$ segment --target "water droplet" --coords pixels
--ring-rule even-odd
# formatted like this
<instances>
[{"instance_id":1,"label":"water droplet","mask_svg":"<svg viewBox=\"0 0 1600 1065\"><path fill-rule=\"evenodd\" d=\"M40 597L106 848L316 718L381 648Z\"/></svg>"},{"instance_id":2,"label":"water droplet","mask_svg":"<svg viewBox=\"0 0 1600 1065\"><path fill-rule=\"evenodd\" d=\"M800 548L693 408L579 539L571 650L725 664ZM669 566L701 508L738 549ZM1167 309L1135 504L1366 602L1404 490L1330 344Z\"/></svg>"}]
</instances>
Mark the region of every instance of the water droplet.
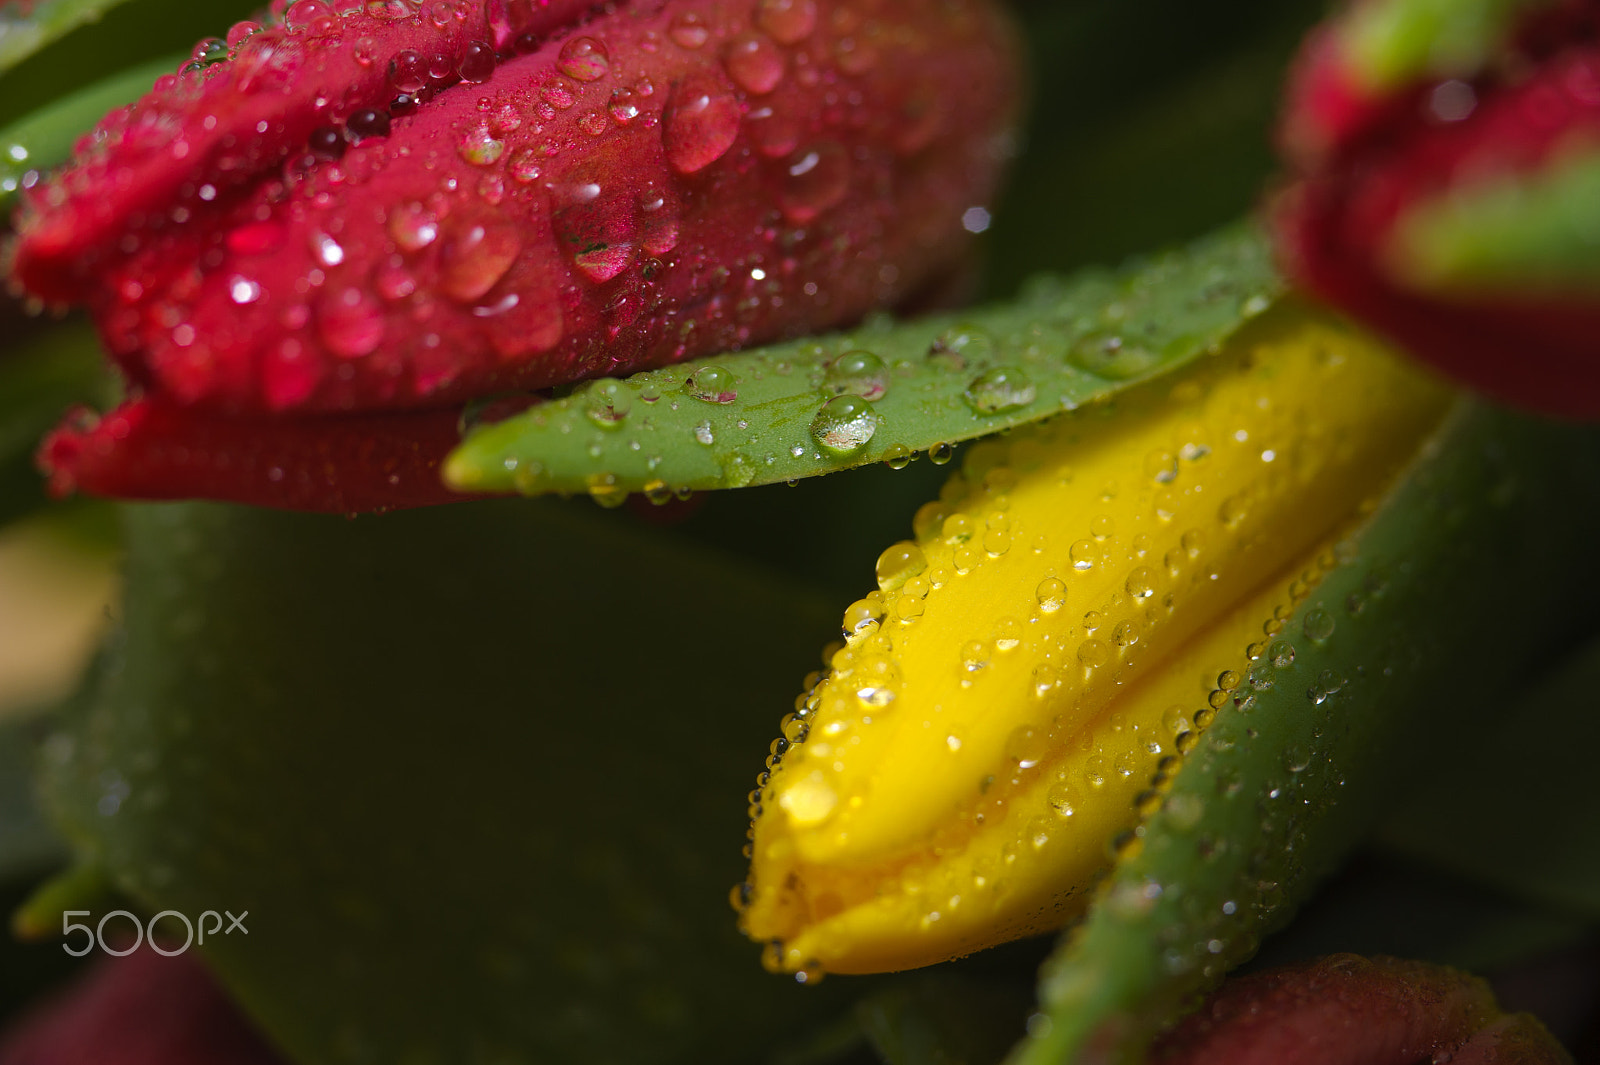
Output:
<instances>
[{"instance_id":1,"label":"water droplet","mask_svg":"<svg viewBox=\"0 0 1600 1065\"><path fill-rule=\"evenodd\" d=\"M828 818L837 806L838 796L819 770L792 780L778 793L778 805L788 816L791 822L798 826L809 826L819 824Z\"/></svg>"},{"instance_id":2,"label":"water droplet","mask_svg":"<svg viewBox=\"0 0 1600 1065\"><path fill-rule=\"evenodd\" d=\"M401 250L410 253L417 252L433 243L439 235L439 224L435 215L421 204L415 202L389 211L387 227L390 236Z\"/></svg>"},{"instance_id":3,"label":"water droplet","mask_svg":"<svg viewBox=\"0 0 1600 1065\"><path fill-rule=\"evenodd\" d=\"M590 37L576 37L567 41L560 50L557 65L561 72L580 82L589 82L597 80L610 72L609 53L602 42Z\"/></svg>"},{"instance_id":4,"label":"water droplet","mask_svg":"<svg viewBox=\"0 0 1600 1065\"><path fill-rule=\"evenodd\" d=\"M440 252L440 288L447 296L462 302L477 302L508 272L520 253L522 246L516 226L496 218L476 220L451 217Z\"/></svg>"},{"instance_id":5,"label":"water droplet","mask_svg":"<svg viewBox=\"0 0 1600 1065\"><path fill-rule=\"evenodd\" d=\"M662 141L669 162L679 173L690 174L700 171L722 157L732 146L737 137L740 124L740 103L719 81L703 75L689 77L675 88L663 116Z\"/></svg>"},{"instance_id":6,"label":"water droplet","mask_svg":"<svg viewBox=\"0 0 1600 1065\"><path fill-rule=\"evenodd\" d=\"M1082 572L1092 569L1099 556L1099 547L1094 541L1085 539L1074 542L1069 549L1069 555L1075 570Z\"/></svg>"},{"instance_id":7,"label":"water droplet","mask_svg":"<svg viewBox=\"0 0 1600 1065\"><path fill-rule=\"evenodd\" d=\"M774 90L784 77L785 67L784 55L770 39L760 34L748 33L736 37L729 41L723 52L723 64L734 82L753 95L763 95Z\"/></svg>"},{"instance_id":8,"label":"water droplet","mask_svg":"<svg viewBox=\"0 0 1600 1065\"><path fill-rule=\"evenodd\" d=\"M806 225L825 211L841 202L848 192L851 173L850 158L845 148L836 142L826 141L793 151L783 162L783 178L780 190L779 203L786 219L794 225Z\"/></svg>"},{"instance_id":9,"label":"water droplet","mask_svg":"<svg viewBox=\"0 0 1600 1065\"><path fill-rule=\"evenodd\" d=\"M817 21L817 10L815 0L760 0L755 17L756 25L780 44L793 45L803 40L813 32Z\"/></svg>"},{"instance_id":10,"label":"water droplet","mask_svg":"<svg viewBox=\"0 0 1600 1065\"><path fill-rule=\"evenodd\" d=\"M994 631L994 645L997 650L1004 652L1015 649L1020 645L1023 634L1023 628L1020 622L1013 618L1000 618L996 623Z\"/></svg>"},{"instance_id":11,"label":"water droplet","mask_svg":"<svg viewBox=\"0 0 1600 1065\"><path fill-rule=\"evenodd\" d=\"M485 122L479 122L465 132L458 144L458 153L463 160L474 166L485 167L491 166L499 160L505 149L505 143L491 134Z\"/></svg>"},{"instance_id":12,"label":"water droplet","mask_svg":"<svg viewBox=\"0 0 1600 1065\"><path fill-rule=\"evenodd\" d=\"M1293 646L1285 641L1275 641L1268 650L1268 657L1275 668L1284 669L1293 665L1295 658L1295 650Z\"/></svg>"},{"instance_id":13,"label":"water droplet","mask_svg":"<svg viewBox=\"0 0 1600 1065\"><path fill-rule=\"evenodd\" d=\"M313 229L308 236L311 249L318 262L325 267L332 267L343 263L345 258L345 250L333 237L319 229Z\"/></svg>"},{"instance_id":14,"label":"water droplet","mask_svg":"<svg viewBox=\"0 0 1600 1065\"><path fill-rule=\"evenodd\" d=\"M868 400L853 395L842 395L826 402L810 423L810 434L824 449L835 455L848 455L860 450L871 440L881 420Z\"/></svg>"},{"instance_id":15,"label":"water droplet","mask_svg":"<svg viewBox=\"0 0 1600 1065\"><path fill-rule=\"evenodd\" d=\"M1309 611L1305 616L1303 623L1303 631L1308 638L1318 642L1324 641L1331 637L1335 629L1335 620L1331 613L1320 608Z\"/></svg>"},{"instance_id":16,"label":"water droplet","mask_svg":"<svg viewBox=\"0 0 1600 1065\"><path fill-rule=\"evenodd\" d=\"M1155 588L1155 576L1149 568L1143 567L1138 567L1131 572L1125 583L1125 589L1128 595L1136 600L1148 598L1153 595Z\"/></svg>"},{"instance_id":17,"label":"water droplet","mask_svg":"<svg viewBox=\"0 0 1600 1065\"><path fill-rule=\"evenodd\" d=\"M927 565L926 557L919 546L909 541L902 541L891 546L880 555L876 563L875 572L879 588L884 592L896 591L908 581L924 572Z\"/></svg>"},{"instance_id":18,"label":"water droplet","mask_svg":"<svg viewBox=\"0 0 1600 1065\"><path fill-rule=\"evenodd\" d=\"M1110 660L1110 651L1105 643L1097 639L1089 639L1080 644L1077 654L1078 661L1087 668L1096 668L1106 665Z\"/></svg>"},{"instance_id":19,"label":"water droplet","mask_svg":"<svg viewBox=\"0 0 1600 1065\"><path fill-rule=\"evenodd\" d=\"M962 669L967 672L977 672L987 667L990 663L991 651L989 645L981 641L974 640L964 643L961 648L959 654Z\"/></svg>"},{"instance_id":20,"label":"water droplet","mask_svg":"<svg viewBox=\"0 0 1600 1065\"><path fill-rule=\"evenodd\" d=\"M1068 358L1071 363L1088 372L1112 380L1123 380L1138 376L1153 368L1159 361L1155 354L1115 333L1092 332L1079 338L1069 349Z\"/></svg>"},{"instance_id":21,"label":"water droplet","mask_svg":"<svg viewBox=\"0 0 1600 1065\"><path fill-rule=\"evenodd\" d=\"M385 333L381 306L362 289L351 285L328 290L319 302L317 323L319 336L328 349L336 355L352 358L368 355L378 347Z\"/></svg>"},{"instance_id":22,"label":"water droplet","mask_svg":"<svg viewBox=\"0 0 1600 1065\"><path fill-rule=\"evenodd\" d=\"M941 466L949 463L954 455L954 445L941 442L930 448L928 452L929 460L933 465Z\"/></svg>"},{"instance_id":23,"label":"water droplet","mask_svg":"<svg viewBox=\"0 0 1600 1065\"><path fill-rule=\"evenodd\" d=\"M426 59L418 52L411 50L404 50L395 54L391 59L389 67L389 79L392 86L401 93L411 94L421 91L428 83Z\"/></svg>"},{"instance_id":24,"label":"water droplet","mask_svg":"<svg viewBox=\"0 0 1600 1065\"><path fill-rule=\"evenodd\" d=\"M461 81L468 84L480 84L490 81L496 68L496 56L493 46L483 41L468 41L456 65L456 72Z\"/></svg>"},{"instance_id":25,"label":"water droplet","mask_svg":"<svg viewBox=\"0 0 1600 1065\"><path fill-rule=\"evenodd\" d=\"M888 380L888 369L881 358L870 351L854 350L841 355L828 366L823 386L834 395L854 394L870 401L879 400L886 392Z\"/></svg>"},{"instance_id":26,"label":"water droplet","mask_svg":"<svg viewBox=\"0 0 1600 1065\"><path fill-rule=\"evenodd\" d=\"M732 371L716 366L702 366L693 372L681 388L684 393L700 401L719 404L733 403L737 398L736 383Z\"/></svg>"},{"instance_id":27,"label":"water droplet","mask_svg":"<svg viewBox=\"0 0 1600 1065\"><path fill-rule=\"evenodd\" d=\"M1064 607L1066 599L1066 584L1057 578L1049 577L1040 582L1036 590L1036 596L1041 612L1048 614L1054 614Z\"/></svg>"},{"instance_id":28,"label":"water droplet","mask_svg":"<svg viewBox=\"0 0 1600 1065\"><path fill-rule=\"evenodd\" d=\"M1047 794L1047 801L1057 816L1065 819L1073 817L1082 804L1082 798L1077 788L1064 780L1054 785Z\"/></svg>"},{"instance_id":29,"label":"water droplet","mask_svg":"<svg viewBox=\"0 0 1600 1065\"><path fill-rule=\"evenodd\" d=\"M678 46L691 50L701 48L709 38L710 31L705 19L698 12L688 11L674 17L668 29L668 35Z\"/></svg>"},{"instance_id":30,"label":"water droplet","mask_svg":"<svg viewBox=\"0 0 1600 1065\"><path fill-rule=\"evenodd\" d=\"M964 393L967 404L977 413L989 415L1016 410L1033 403L1037 396L1037 389L1025 371L1015 367L996 367L985 371L970 382Z\"/></svg>"},{"instance_id":31,"label":"water droplet","mask_svg":"<svg viewBox=\"0 0 1600 1065\"><path fill-rule=\"evenodd\" d=\"M261 287L257 281L236 275L230 279L228 285L230 299L236 304L245 305L255 302L261 296Z\"/></svg>"},{"instance_id":32,"label":"water droplet","mask_svg":"<svg viewBox=\"0 0 1600 1065\"><path fill-rule=\"evenodd\" d=\"M709 420L703 420L694 427L692 434L698 443L710 447L715 441L714 433Z\"/></svg>"},{"instance_id":33,"label":"water droplet","mask_svg":"<svg viewBox=\"0 0 1600 1065\"><path fill-rule=\"evenodd\" d=\"M369 139L389 136L391 131L391 118L387 111L369 108L356 111L348 118L345 129L348 135L357 143Z\"/></svg>"},{"instance_id":34,"label":"water droplet","mask_svg":"<svg viewBox=\"0 0 1600 1065\"><path fill-rule=\"evenodd\" d=\"M611 429L620 427L632 409L632 393L619 381L602 379L591 383L586 392L585 401L585 413L589 420L602 428Z\"/></svg>"}]
</instances>

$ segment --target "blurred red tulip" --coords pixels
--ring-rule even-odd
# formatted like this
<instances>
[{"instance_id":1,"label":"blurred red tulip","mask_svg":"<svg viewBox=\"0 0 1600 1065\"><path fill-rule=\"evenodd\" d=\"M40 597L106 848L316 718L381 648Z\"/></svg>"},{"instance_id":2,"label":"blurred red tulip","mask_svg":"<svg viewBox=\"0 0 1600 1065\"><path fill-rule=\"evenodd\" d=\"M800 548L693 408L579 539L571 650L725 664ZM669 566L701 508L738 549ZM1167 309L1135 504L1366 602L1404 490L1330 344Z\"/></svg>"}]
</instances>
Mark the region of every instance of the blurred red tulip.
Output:
<instances>
[{"instance_id":1,"label":"blurred red tulip","mask_svg":"<svg viewBox=\"0 0 1600 1065\"><path fill-rule=\"evenodd\" d=\"M82 979L29 1016L0 1041L0 1065L284 1065L283 1061L258 1035L198 960L190 955L165 957L146 947L126 957L104 959Z\"/></svg>"},{"instance_id":2,"label":"blurred red tulip","mask_svg":"<svg viewBox=\"0 0 1600 1065\"><path fill-rule=\"evenodd\" d=\"M1600 93L1600 4L1585 0L1495 5L1422 5L1410 0L1369 0L1355 5L1309 38L1291 79L1280 139L1294 179L1274 205L1279 251L1293 279L1453 377L1507 403L1569 417L1600 418Z\"/></svg>"},{"instance_id":3,"label":"blurred red tulip","mask_svg":"<svg viewBox=\"0 0 1600 1065\"><path fill-rule=\"evenodd\" d=\"M1381 957L1369 959L1347 954L1233 979L1158 1043L1150 1058L1153 1065L1415 1065L1419 1062L1462 1065L1570 1065L1571 1059L1535 1018L1527 1014L1501 1014L1486 983L1445 967Z\"/></svg>"}]
</instances>

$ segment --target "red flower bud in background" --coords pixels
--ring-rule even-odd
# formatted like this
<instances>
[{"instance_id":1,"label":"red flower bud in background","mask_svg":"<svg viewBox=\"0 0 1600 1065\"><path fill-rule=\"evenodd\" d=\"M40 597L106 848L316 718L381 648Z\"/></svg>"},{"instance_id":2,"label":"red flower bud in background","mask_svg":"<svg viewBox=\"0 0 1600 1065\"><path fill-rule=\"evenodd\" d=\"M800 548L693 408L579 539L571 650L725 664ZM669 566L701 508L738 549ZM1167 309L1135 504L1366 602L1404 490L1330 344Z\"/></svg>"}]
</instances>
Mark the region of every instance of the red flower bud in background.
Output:
<instances>
[{"instance_id":1,"label":"red flower bud in background","mask_svg":"<svg viewBox=\"0 0 1600 1065\"><path fill-rule=\"evenodd\" d=\"M104 959L74 984L35 1010L0 1040L0 1065L285 1065L284 1060L265 1043L201 963L191 955L163 956L147 946L128 956Z\"/></svg>"},{"instance_id":2,"label":"red flower bud in background","mask_svg":"<svg viewBox=\"0 0 1600 1065\"><path fill-rule=\"evenodd\" d=\"M445 500L435 465L452 443L464 401L660 365L835 326L928 289L959 262L968 242L961 215L992 196L1015 106L1018 66L1009 30L989 0L934 4L912 0L640 0L597 7L585 0L298 1L274 25L241 24L137 103L104 119L64 172L35 190L20 217L14 275L44 299L87 303L136 397L104 421L61 429L41 453L59 488L141 497L209 496L309 509L353 510Z\"/></svg>"},{"instance_id":3,"label":"red flower bud in background","mask_svg":"<svg viewBox=\"0 0 1600 1065\"><path fill-rule=\"evenodd\" d=\"M1564 416L1600 418L1600 5L1590 0L1531 0L1502 4L1422 4L1411 0L1367 0L1317 31L1306 44L1291 80L1281 138L1294 180L1274 207L1280 253L1292 278L1461 381L1505 402Z\"/></svg>"},{"instance_id":4,"label":"red flower bud in background","mask_svg":"<svg viewBox=\"0 0 1600 1065\"><path fill-rule=\"evenodd\" d=\"M1486 984L1461 972L1425 963L1344 954L1230 980L1196 1012L1163 1037L1149 1057L1152 1065L1403 1065L1427 1061L1460 1065L1570 1065L1571 1058L1531 1014L1502 1014Z\"/></svg>"}]
</instances>

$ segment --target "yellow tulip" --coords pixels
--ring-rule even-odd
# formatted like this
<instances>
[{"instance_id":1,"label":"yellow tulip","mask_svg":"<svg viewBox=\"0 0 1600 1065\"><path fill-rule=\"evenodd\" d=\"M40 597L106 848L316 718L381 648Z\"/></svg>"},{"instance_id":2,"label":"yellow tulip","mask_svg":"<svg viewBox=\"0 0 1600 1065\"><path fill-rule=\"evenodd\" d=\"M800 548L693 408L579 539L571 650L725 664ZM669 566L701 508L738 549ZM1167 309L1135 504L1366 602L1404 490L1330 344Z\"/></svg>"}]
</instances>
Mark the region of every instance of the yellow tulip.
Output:
<instances>
[{"instance_id":1,"label":"yellow tulip","mask_svg":"<svg viewBox=\"0 0 1600 1065\"><path fill-rule=\"evenodd\" d=\"M915 515L915 539L889 547L878 562L879 588L845 611L845 640L782 724L784 736L753 800L752 870L738 897L744 931L766 944L768 968L799 973L889 971L925 965L1064 924L1078 914L1117 852L1138 844L1133 831L1218 708L1245 699L1271 674L1251 667L1292 652L1274 637L1335 560L1337 544L1407 464L1447 412L1451 393L1353 328L1291 301L1272 308L1200 363L1089 408L973 446L942 494ZM1312 639L1328 616L1311 610L1300 623Z\"/></svg>"}]
</instances>

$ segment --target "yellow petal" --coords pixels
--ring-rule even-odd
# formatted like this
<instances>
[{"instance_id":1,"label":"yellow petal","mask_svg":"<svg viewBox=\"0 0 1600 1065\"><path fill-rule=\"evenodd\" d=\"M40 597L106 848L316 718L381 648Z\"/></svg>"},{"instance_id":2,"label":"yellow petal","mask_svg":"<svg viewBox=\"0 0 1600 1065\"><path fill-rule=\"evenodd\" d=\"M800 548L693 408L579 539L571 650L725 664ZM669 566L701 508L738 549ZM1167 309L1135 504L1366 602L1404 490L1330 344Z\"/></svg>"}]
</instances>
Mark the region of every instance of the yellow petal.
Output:
<instances>
[{"instance_id":1,"label":"yellow petal","mask_svg":"<svg viewBox=\"0 0 1600 1065\"><path fill-rule=\"evenodd\" d=\"M757 797L751 878L741 921L749 935L770 943L767 964L788 970L879 971L924 965L1065 922L1113 852L1215 707L1249 695L1249 661L1270 655L1278 620L1321 576L1317 557L1372 504L1445 413L1450 394L1349 327L1294 304L1283 304L1249 326L1204 364L1121 395L1111 407L1088 410L975 446L940 498L916 515L917 542L892 546L879 561L879 590L846 611L848 641L784 727L788 748Z\"/></svg>"}]
</instances>

